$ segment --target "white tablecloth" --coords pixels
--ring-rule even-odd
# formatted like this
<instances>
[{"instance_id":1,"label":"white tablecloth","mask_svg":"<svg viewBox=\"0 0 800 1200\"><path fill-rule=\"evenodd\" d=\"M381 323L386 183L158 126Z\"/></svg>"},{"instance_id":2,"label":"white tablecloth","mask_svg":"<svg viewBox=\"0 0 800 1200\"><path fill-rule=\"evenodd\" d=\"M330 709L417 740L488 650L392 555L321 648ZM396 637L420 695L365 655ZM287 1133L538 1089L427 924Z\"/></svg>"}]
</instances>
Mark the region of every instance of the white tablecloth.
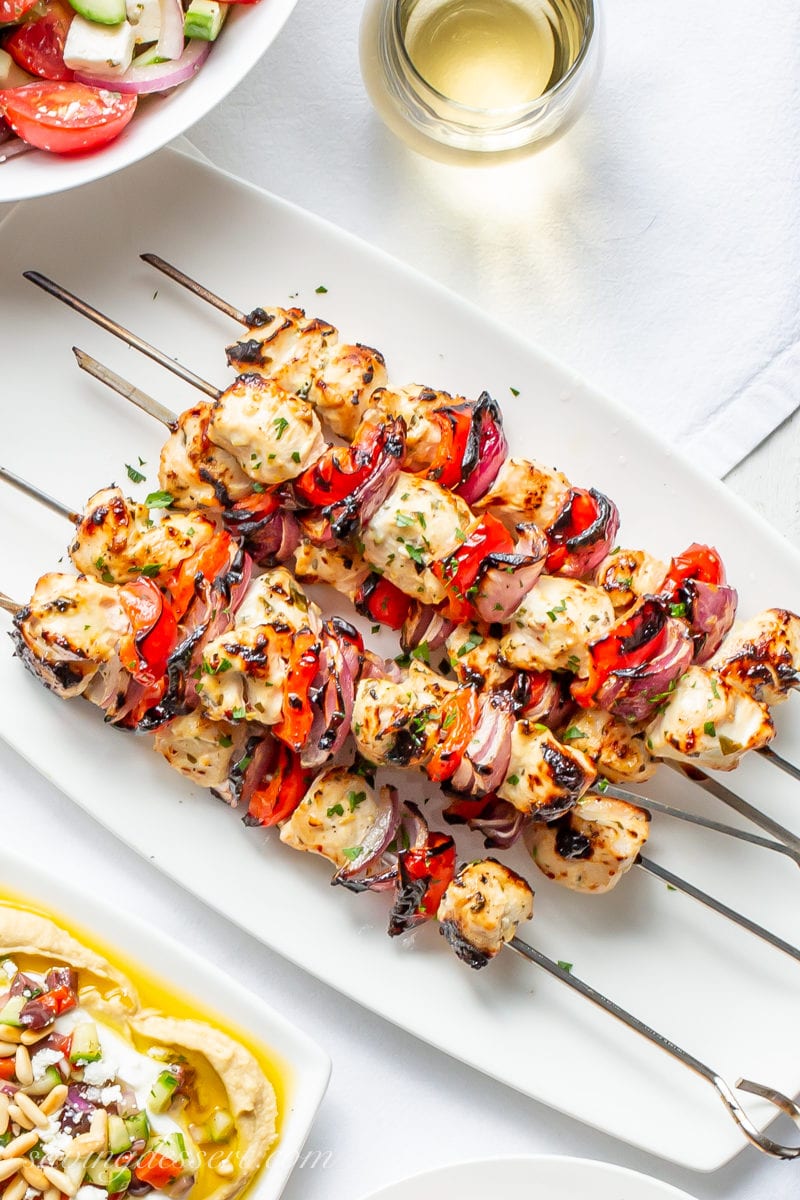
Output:
<instances>
[{"instance_id":1,"label":"white tablecloth","mask_svg":"<svg viewBox=\"0 0 800 1200\"><path fill-rule=\"evenodd\" d=\"M800 246L793 208L797 203L796 104L765 85L769 75L784 80L800 31L800 9L774 0L766 17L743 0L700 6L689 0L643 6L639 0L609 0L607 73L592 109L560 145L514 168L466 173L413 157L377 123L361 90L355 45L360 2L303 0L283 36L239 91L191 136L213 161L343 224L477 300L635 406L645 404L668 432L695 407L704 414L737 396L749 398L747 420L719 421L715 438L693 436L691 447L721 473L796 404L797 269ZM0 745L0 809L19 849L131 909L216 962L317 1037L335 1061L332 1085L307 1147L313 1152L287 1189L287 1200L352 1200L404 1174L473 1156L544 1152L601 1158L659 1176L707 1200L795 1200L799 1167L766 1160L750 1149L715 1176L696 1176L626 1148L484 1078L387 1025L281 960L191 899L93 823L5 747ZM797 419L734 472L735 486L800 541ZM652 87L654 120L642 121L630 91ZM742 181L722 202L717 189L736 167ZM757 214L768 232L755 239Z\"/></svg>"}]
</instances>

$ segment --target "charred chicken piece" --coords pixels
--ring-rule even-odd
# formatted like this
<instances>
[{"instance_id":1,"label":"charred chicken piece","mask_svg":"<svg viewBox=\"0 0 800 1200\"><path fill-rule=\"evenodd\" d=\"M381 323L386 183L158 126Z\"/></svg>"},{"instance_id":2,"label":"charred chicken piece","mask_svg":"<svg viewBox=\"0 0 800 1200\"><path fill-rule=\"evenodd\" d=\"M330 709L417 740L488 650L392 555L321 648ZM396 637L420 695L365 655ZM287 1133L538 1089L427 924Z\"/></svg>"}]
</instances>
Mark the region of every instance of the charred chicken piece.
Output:
<instances>
[{"instance_id":1,"label":"charred chicken piece","mask_svg":"<svg viewBox=\"0 0 800 1200\"><path fill-rule=\"evenodd\" d=\"M423 663L414 660L405 677L399 681L389 679L362 679L357 686L353 715L353 733L359 752L376 765L403 767L425 766L430 760L438 744L443 701L457 688L455 684L440 677Z\"/></svg>"},{"instance_id":2,"label":"charred chicken piece","mask_svg":"<svg viewBox=\"0 0 800 1200\"><path fill-rule=\"evenodd\" d=\"M788 610L772 608L734 627L708 665L715 670L729 683L745 692L757 701L771 705L784 701L792 690L800 687L800 617Z\"/></svg>"},{"instance_id":3,"label":"charred chicken piece","mask_svg":"<svg viewBox=\"0 0 800 1200\"><path fill-rule=\"evenodd\" d=\"M531 918L533 911L533 891L524 879L492 858L462 866L446 890L437 913L441 932L459 958L475 970L485 967L516 934L520 923Z\"/></svg>"},{"instance_id":4,"label":"charred chicken piece","mask_svg":"<svg viewBox=\"0 0 800 1200\"><path fill-rule=\"evenodd\" d=\"M600 773L612 782L621 783L639 783L651 778L657 769L657 765L647 748L645 734L625 721L601 710L582 710L574 716L562 737L570 748L581 752L592 761Z\"/></svg>"},{"instance_id":5,"label":"charred chicken piece","mask_svg":"<svg viewBox=\"0 0 800 1200\"><path fill-rule=\"evenodd\" d=\"M523 720L515 723L511 736L511 756L505 779L497 790L497 796L510 802L515 808L540 820L549 820L570 810L596 779L597 772L589 758L579 751L562 743L543 725Z\"/></svg>"},{"instance_id":6,"label":"charred chicken piece","mask_svg":"<svg viewBox=\"0 0 800 1200\"><path fill-rule=\"evenodd\" d=\"M695 666L687 671L664 702L660 714L647 730L647 747L655 757L673 759L716 770L734 769L745 752L767 745L774 738L775 730L768 708L731 683L718 672Z\"/></svg>"},{"instance_id":7,"label":"charred chicken piece","mask_svg":"<svg viewBox=\"0 0 800 1200\"><path fill-rule=\"evenodd\" d=\"M550 879L575 891L599 894L611 890L634 864L648 837L650 817L646 810L626 802L592 795L580 800L574 809L555 823L548 825L533 823L526 828L523 835L530 854L537 867Z\"/></svg>"},{"instance_id":8,"label":"charred chicken piece","mask_svg":"<svg viewBox=\"0 0 800 1200\"><path fill-rule=\"evenodd\" d=\"M161 519L154 519L148 507L126 498L119 487L101 489L89 499L69 551L71 559L78 571L106 583L123 583L142 572L152 578L165 577L215 536L218 531L217 522L209 514L197 510L169 512Z\"/></svg>"},{"instance_id":9,"label":"charred chicken piece","mask_svg":"<svg viewBox=\"0 0 800 1200\"><path fill-rule=\"evenodd\" d=\"M489 510L512 526L521 521L535 523L541 530L548 530L552 526L567 501L571 488L570 482L562 472L533 461L511 457L503 464L492 486L474 506L478 511Z\"/></svg>"},{"instance_id":10,"label":"charred chicken piece","mask_svg":"<svg viewBox=\"0 0 800 1200\"><path fill-rule=\"evenodd\" d=\"M252 494L253 480L244 471L235 457L213 443L207 434L211 416L211 404L202 402L178 416L174 429L162 447L159 468L159 483L161 488L173 498L173 507L187 509L198 507L228 507Z\"/></svg>"},{"instance_id":11,"label":"charred chicken piece","mask_svg":"<svg viewBox=\"0 0 800 1200\"><path fill-rule=\"evenodd\" d=\"M646 595L658 595L662 589L668 569L666 564L643 550L617 549L607 556L596 570L595 583L607 593L618 615L626 612L633 607Z\"/></svg>"},{"instance_id":12,"label":"charred chicken piece","mask_svg":"<svg viewBox=\"0 0 800 1200\"><path fill-rule=\"evenodd\" d=\"M588 648L590 643L597 641L609 630L614 620L613 606L605 592L592 585L569 579L543 575L515 612L501 641L500 650L503 661L512 666L530 670L566 670L579 675L588 675L590 662Z\"/></svg>"}]
</instances>

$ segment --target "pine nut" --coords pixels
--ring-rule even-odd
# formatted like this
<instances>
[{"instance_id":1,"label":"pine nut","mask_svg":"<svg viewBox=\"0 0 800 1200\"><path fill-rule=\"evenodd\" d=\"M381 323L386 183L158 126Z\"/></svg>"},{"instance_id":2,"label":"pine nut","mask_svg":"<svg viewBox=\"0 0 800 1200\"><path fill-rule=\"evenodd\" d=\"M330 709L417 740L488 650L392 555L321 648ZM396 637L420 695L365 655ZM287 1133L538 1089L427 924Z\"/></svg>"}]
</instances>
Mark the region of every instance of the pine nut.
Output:
<instances>
[{"instance_id":1,"label":"pine nut","mask_svg":"<svg viewBox=\"0 0 800 1200\"><path fill-rule=\"evenodd\" d=\"M5 1042L19 1044L23 1032L21 1028L5 1025L0 1025L0 1041Z\"/></svg>"},{"instance_id":2,"label":"pine nut","mask_svg":"<svg viewBox=\"0 0 800 1200\"><path fill-rule=\"evenodd\" d=\"M0 1041L0 1058L9 1058L15 1055L17 1047L15 1043Z\"/></svg>"},{"instance_id":3,"label":"pine nut","mask_svg":"<svg viewBox=\"0 0 800 1200\"><path fill-rule=\"evenodd\" d=\"M8 1128L9 1122L9 1101L7 1095L0 1093L0 1136L5 1134Z\"/></svg>"},{"instance_id":4,"label":"pine nut","mask_svg":"<svg viewBox=\"0 0 800 1200\"><path fill-rule=\"evenodd\" d=\"M15 1061L15 1069L17 1078L19 1082L23 1087L28 1086L33 1083L33 1073L30 1055L26 1047L22 1045L19 1045L16 1052Z\"/></svg>"},{"instance_id":5,"label":"pine nut","mask_svg":"<svg viewBox=\"0 0 800 1200\"><path fill-rule=\"evenodd\" d=\"M25 1180L20 1175L11 1182L5 1190L3 1194L3 1200L22 1200L27 1190L27 1185Z\"/></svg>"},{"instance_id":6,"label":"pine nut","mask_svg":"<svg viewBox=\"0 0 800 1200\"><path fill-rule=\"evenodd\" d=\"M12 1122L24 1130L29 1131L34 1129L34 1123L28 1119L22 1110L17 1104L12 1102L9 1106L9 1116Z\"/></svg>"},{"instance_id":7,"label":"pine nut","mask_svg":"<svg viewBox=\"0 0 800 1200\"><path fill-rule=\"evenodd\" d=\"M41 1112L39 1108L30 1096L21 1091L15 1095L15 1100L17 1105L31 1122L40 1128L46 1128L49 1124L47 1116Z\"/></svg>"},{"instance_id":8,"label":"pine nut","mask_svg":"<svg viewBox=\"0 0 800 1200\"><path fill-rule=\"evenodd\" d=\"M60 1195L59 1191L55 1186L51 1186L43 1193L43 1200L60 1200Z\"/></svg>"},{"instance_id":9,"label":"pine nut","mask_svg":"<svg viewBox=\"0 0 800 1200\"><path fill-rule=\"evenodd\" d=\"M102 1108L98 1108L94 1113L91 1119L89 1132L90 1136L99 1142L98 1150L104 1150L107 1148L108 1134L108 1111Z\"/></svg>"},{"instance_id":10,"label":"pine nut","mask_svg":"<svg viewBox=\"0 0 800 1200\"><path fill-rule=\"evenodd\" d=\"M21 1168L21 1175L29 1185L37 1190L42 1192L46 1191L49 1185L49 1181L40 1168L30 1160L26 1160Z\"/></svg>"},{"instance_id":11,"label":"pine nut","mask_svg":"<svg viewBox=\"0 0 800 1200\"><path fill-rule=\"evenodd\" d=\"M69 1197L75 1196L77 1188L63 1171L51 1166L46 1166L42 1168L43 1173L51 1184L61 1193Z\"/></svg>"},{"instance_id":12,"label":"pine nut","mask_svg":"<svg viewBox=\"0 0 800 1200\"><path fill-rule=\"evenodd\" d=\"M51 1116L62 1107L66 1100L68 1092L68 1087L62 1084L55 1086L41 1102L39 1106L39 1111L47 1117Z\"/></svg>"},{"instance_id":13,"label":"pine nut","mask_svg":"<svg viewBox=\"0 0 800 1200\"><path fill-rule=\"evenodd\" d=\"M27 1154L39 1141L39 1133L34 1130L20 1135L7 1144L4 1148L0 1148L0 1160L6 1160L18 1156ZM7 1200L5 1194L3 1200Z\"/></svg>"},{"instance_id":14,"label":"pine nut","mask_svg":"<svg viewBox=\"0 0 800 1200\"><path fill-rule=\"evenodd\" d=\"M18 1172L25 1160L21 1158L18 1157L0 1162L0 1182L5 1181Z\"/></svg>"},{"instance_id":15,"label":"pine nut","mask_svg":"<svg viewBox=\"0 0 800 1200\"><path fill-rule=\"evenodd\" d=\"M22 1032L20 1038L20 1044L27 1046L33 1045L49 1036L53 1031L52 1025L44 1029L38 1030L27 1029Z\"/></svg>"}]
</instances>

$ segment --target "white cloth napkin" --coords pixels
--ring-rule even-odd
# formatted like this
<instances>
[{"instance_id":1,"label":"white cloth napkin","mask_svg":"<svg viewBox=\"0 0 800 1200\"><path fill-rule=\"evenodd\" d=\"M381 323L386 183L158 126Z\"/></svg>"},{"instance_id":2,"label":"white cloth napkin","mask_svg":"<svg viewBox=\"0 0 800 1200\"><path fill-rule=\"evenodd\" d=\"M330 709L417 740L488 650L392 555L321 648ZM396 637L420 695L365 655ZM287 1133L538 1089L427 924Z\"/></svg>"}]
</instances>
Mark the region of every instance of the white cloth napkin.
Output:
<instances>
[{"instance_id":1,"label":"white cloth napkin","mask_svg":"<svg viewBox=\"0 0 800 1200\"><path fill-rule=\"evenodd\" d=\"M723 475L800 404L800 240L799 7L795 0L775 0L760 9L747 0L698 4L696 0L600 0L607 51L601 81L586 113L560 141L525 161L475 170L428 161L406 149L374 116L361 84L356 43L362 0L342 0L336 5L301 4L265 61L223 106L192 131L193 140L216 162L338 222L480 303L633 408L707 470Z\"/></svg>"}]
</instances>

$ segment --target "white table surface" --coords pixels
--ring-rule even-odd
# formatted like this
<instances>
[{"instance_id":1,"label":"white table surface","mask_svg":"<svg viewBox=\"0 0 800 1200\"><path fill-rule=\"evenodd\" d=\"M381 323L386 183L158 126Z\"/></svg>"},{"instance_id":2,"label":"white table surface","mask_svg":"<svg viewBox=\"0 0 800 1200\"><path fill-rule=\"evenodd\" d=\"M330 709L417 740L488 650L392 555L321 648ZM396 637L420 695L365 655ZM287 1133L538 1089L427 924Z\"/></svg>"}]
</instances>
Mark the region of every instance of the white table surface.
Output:
<instances>
[{"instance_id":1,"label":"white table surface","mask_svg":"<svg viewBox=\"0 0 800 1200\"><path fill-rule=\"evenodd\" d=\"M703 1177L669 1166L564 1118L420 1044L289 965L184 894L69 803L4 745L0 745L0 809L4 829L17 831L10 840L65 878L76 878L207 955L314 1035L334 1058L333 1082L308 1144L309 1155L286 1190L287 1200L351 1200L408 1173L483 1154L556 1153L603 1159L658 1176L706 1200L782 1200L796 1196L800 1167L767 1160L749 1148L724 1170ZM513 240L490 219L477 231L470 209L452 204L446 168L414 159L373 117L360 85L355 48L360 0L322 6L321 0L303 0L284 34L236 94L191 135L211 160L330 218L419 267L535 336L542 304L512 252ZM800 544L800 417L794 416L728 477L730 485ZM491 172L480 185L491 194ZM251 136L253 127L264 129L263 139Z\"/></svg>"}]
</instances>

